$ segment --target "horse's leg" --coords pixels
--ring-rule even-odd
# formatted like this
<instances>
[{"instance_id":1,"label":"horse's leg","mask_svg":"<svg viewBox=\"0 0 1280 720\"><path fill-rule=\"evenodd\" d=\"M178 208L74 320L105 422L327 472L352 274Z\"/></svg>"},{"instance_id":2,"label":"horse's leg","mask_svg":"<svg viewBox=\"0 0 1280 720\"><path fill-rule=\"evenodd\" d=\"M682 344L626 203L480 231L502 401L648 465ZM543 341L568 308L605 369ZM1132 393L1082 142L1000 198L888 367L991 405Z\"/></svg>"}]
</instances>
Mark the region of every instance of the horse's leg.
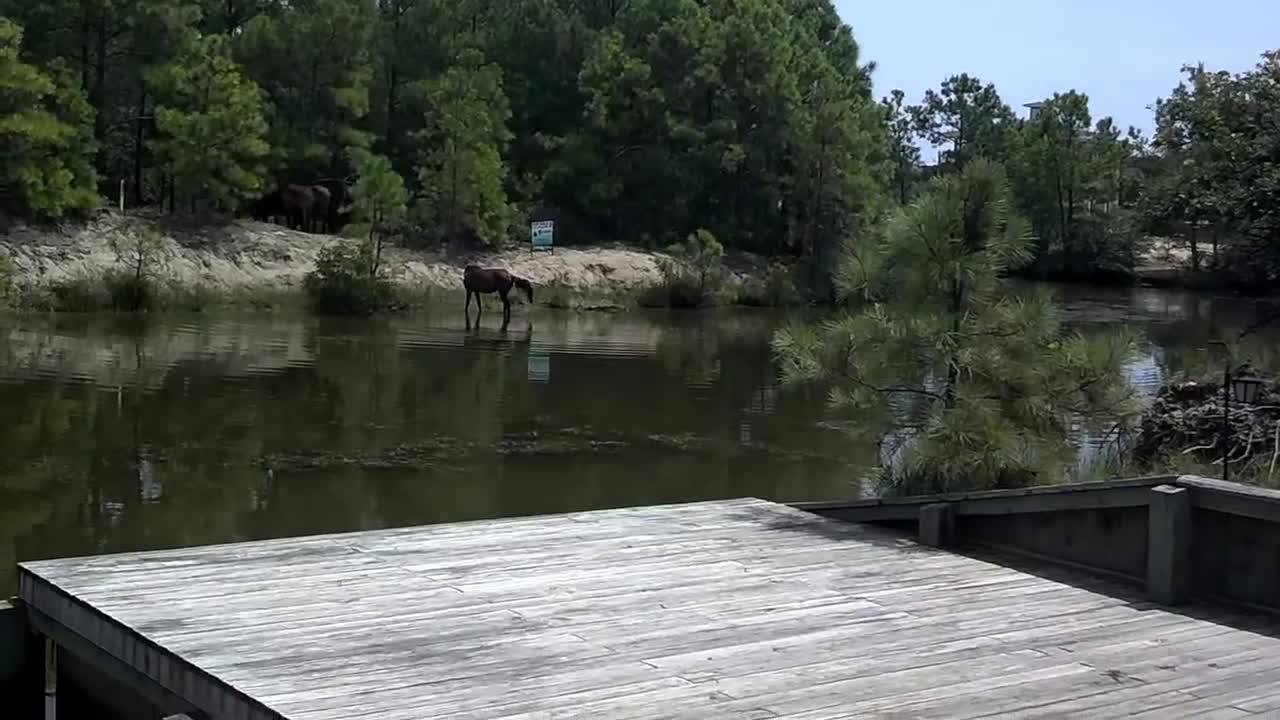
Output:
<instances>
[{"instance_id":1,"label":"horse's leg","mask_svg":"<svg viewBox=\"0 0 1280 720\"><path fill-rule=\"evenodd\" d=\"M504 322L508 322L510 318L510 303L508 295L509 293L509 289L501 289L499 292L503 307Z\"/></svg>"}]
</instances>

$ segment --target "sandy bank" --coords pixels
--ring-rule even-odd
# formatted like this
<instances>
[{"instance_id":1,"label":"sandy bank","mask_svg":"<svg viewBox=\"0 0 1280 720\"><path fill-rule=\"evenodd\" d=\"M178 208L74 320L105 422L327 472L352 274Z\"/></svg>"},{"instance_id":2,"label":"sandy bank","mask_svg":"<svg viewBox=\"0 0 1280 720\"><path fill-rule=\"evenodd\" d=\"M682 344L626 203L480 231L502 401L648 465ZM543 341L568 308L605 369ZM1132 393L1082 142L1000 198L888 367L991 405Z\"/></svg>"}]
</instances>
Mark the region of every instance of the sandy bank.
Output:
<instances>
[{"instance_id":1,"label":"sandy bank","mask_svg":"<svg viewBox=\"0 0 1280 720\"><path fill-rule=\"evenodd\" d=\"M240 219L223 225L189 226L160 219L103 211L87 222L41 227L17 224L0 236L0 251L15 261L19 283L38 288L88 275L99 275L119 265L112 247L112 239L128 239L153 230L162 237L160 277L167 280L222 289L267 288L280 290L299 287L321 250L338 237L295 232L279 226ZM658 254L625 247L564 247L551 252L532 253L526 248L490 253L450 255L391 247L386 256L399 284L415 289L459 289L462 266L468 263L505 267L541 286L557 283L578 291L630 291L651 285L659 281ZM749 272L756 262L739 258L730 274Z\"/></svg>"}]
</instances>

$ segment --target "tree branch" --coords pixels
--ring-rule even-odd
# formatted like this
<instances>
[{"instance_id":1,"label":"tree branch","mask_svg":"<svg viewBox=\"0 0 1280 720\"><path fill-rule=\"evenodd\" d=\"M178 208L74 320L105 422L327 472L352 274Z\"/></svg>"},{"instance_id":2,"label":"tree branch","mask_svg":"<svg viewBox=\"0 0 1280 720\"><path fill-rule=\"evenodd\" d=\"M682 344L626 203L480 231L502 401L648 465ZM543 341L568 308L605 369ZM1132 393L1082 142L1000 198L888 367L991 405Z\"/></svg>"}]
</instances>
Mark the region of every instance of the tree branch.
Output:
<instances>
[{"instance_id":1,"label":"tree branch","mask_svg":"<svg viewBox=\"0 0 1280 720\"><path fill-rule=\"evenodd\" d=\"M928 397L932 399L940 401L944 399L943 395L920 388L916 388L905 386L886 386L882 387L866 382L846 371L841 373L842 377L858 385L878 393L885 394L901 393L919 395Z\"/></svg>"}]
</instances>

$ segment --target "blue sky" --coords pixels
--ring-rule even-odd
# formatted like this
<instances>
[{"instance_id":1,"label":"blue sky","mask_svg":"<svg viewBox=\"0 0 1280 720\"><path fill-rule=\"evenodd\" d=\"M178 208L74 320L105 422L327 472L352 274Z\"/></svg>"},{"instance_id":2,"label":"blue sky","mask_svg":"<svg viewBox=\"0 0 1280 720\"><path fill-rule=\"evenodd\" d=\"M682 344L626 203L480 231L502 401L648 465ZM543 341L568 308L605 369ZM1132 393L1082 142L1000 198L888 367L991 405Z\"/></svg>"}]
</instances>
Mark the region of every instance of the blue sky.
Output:
<instances>
[{"instance_id":1,"label":"blue sky","mask_svg":"<svg viewBox=\"0 0 1280 720\"><path fill-rule=\"evenodd\" d=\"M875 60L878 67L873 76L877 98L898 87L915 103L927 88L936 87L948 75L966 71L996 85L1003 99L1022 115L1021 104L1073 88L1088 93L1094 118L1110 114L1122 128L1133 124L1150 133L1153 123L1148 107L1178 83L1181 64L1204 61L1209 68L1242 71L1254 65L1262 51L1280 47L1280 0L934 0L833 0L841 16L852 28L865 60Z\"/></svg>"}]
</instances>

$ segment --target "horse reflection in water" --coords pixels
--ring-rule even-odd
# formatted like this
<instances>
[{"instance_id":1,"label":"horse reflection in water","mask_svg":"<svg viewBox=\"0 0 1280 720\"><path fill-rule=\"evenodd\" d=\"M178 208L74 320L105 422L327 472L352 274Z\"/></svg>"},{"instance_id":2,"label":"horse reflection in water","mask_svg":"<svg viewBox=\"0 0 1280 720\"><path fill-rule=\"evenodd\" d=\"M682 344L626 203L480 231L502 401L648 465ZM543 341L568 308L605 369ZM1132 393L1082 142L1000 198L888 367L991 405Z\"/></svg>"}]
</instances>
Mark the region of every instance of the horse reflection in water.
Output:
<instances>
[{"instance_id":1,"label":"horse reflection in water","mask_svg":"<svg viewBox=\"0 0 1280 720\"><path fill-rule=\"evenodd\" d=\"M503 327L510 321L510 304L509 295L513 287L524 291L530 303L533 303L533 287L529 281L514 275L504 269L492 268L482 268L476 265L467 265L464 270L463 282L467 295L464 312L469 326L470 322L469 312L472 295L475 295L478 310L477 325L484 310L480 295L498 293L503 304Z\"/></svg>"}]
</instances>

